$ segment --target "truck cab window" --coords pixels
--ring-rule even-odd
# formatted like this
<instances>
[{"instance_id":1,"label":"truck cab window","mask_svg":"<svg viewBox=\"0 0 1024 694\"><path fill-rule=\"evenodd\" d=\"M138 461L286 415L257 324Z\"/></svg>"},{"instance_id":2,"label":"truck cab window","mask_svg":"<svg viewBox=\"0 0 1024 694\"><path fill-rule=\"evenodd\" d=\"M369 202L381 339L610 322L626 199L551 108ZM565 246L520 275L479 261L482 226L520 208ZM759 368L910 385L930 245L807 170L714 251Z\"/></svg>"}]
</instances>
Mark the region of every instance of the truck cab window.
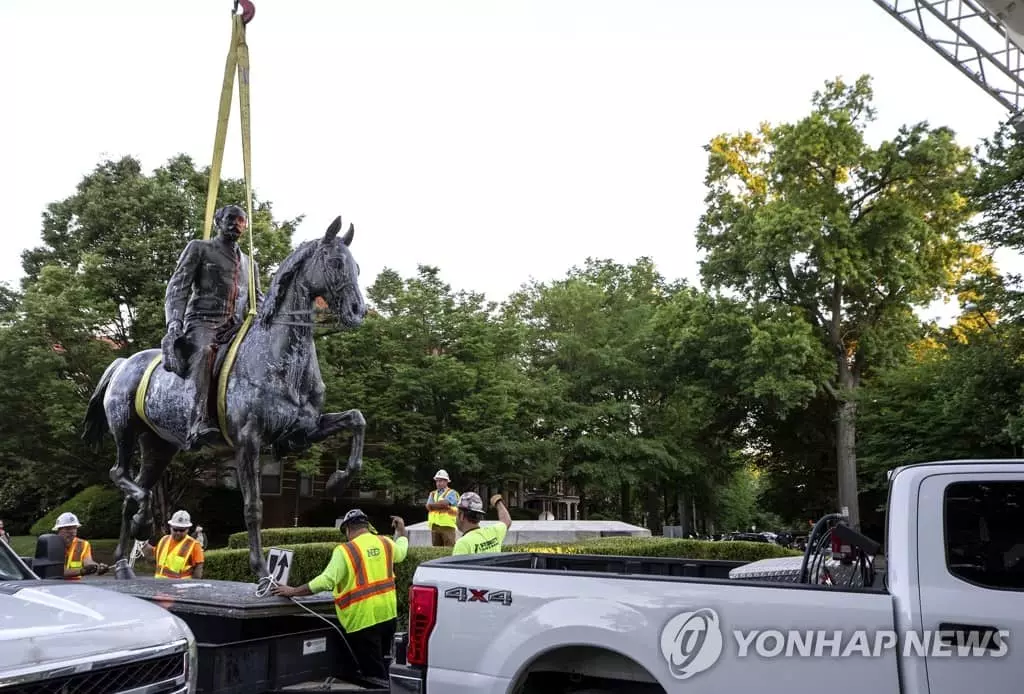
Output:
<instances>
[{"instance_id":1,"label":"truck cab window","mask_svg":"<svg viewBox=\"0 0 1024 694\"><path fill-rule=\"evenodd\" d=\"M947 567L951 574L969 583L986 588L1009 590L1024 590L1024 482L955 482L946 488L944 502L944 532Z\"/></svg>"}]
</instances>

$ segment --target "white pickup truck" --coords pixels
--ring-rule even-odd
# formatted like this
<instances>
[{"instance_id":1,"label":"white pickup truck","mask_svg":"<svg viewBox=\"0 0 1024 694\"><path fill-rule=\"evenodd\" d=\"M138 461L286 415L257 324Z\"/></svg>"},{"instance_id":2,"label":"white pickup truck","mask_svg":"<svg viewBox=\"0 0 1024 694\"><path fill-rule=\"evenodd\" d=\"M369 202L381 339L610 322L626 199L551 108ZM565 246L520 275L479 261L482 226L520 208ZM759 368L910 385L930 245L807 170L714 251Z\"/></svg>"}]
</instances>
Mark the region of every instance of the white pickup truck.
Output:
<instances>
[{"instance_id":1,"label":"white pickup truck","mask_svg":"<svg viewBox=\"0 0 1024 694\"><path fill-rule=\"evenodd\" d=\"M396 635L390 682L393 694L588 694L678 692L689 694L760 691L790 694L1020 694L1024 682L1024 608L1024 460L926 462L890 472L885 539L881 551L869 541L853 547L873 568L854 572L863 579L858 587L772 577L751 578L754 566L788 559L752 563L529 553L509 553L447 557L420 564L410 590L409 631Z\"/></svg>"},{"instance_id":2,"label":"white pickup truck","mask_svg":"<svg viewBox=\"0 0 1024 694\"><path fill-rule=\"evenodd\" d=\"M44 579L63 573L63 542L55 535L41 536L42 558L32 561L32 568L0 540L0 694L192 694L196 688L197 652L194 636L185 622L159 605L80 582Z\"/></svg>"}]
</instances>

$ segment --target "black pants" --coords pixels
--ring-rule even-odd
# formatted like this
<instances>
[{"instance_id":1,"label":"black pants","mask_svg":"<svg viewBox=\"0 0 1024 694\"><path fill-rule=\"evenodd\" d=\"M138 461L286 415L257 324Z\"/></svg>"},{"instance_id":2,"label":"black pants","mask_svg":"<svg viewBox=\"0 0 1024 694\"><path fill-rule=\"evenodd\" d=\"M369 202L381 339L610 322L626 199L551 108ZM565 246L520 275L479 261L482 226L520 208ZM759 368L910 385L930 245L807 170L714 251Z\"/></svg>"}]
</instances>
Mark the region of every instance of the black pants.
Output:
<instances>
[{"instance_id":1,"label":"black pants","mask_svg":"<svg viewBox=\"0 0 1024 694\"><path fill-rule=\"evenodd\" d=\"M388 675L386 664L386 656L391 653L392 642L396 631L397 619L393 619L350 633L346 633L346 638L356 658L363 676L387 679Z\"/></svg>"}]
</instances>

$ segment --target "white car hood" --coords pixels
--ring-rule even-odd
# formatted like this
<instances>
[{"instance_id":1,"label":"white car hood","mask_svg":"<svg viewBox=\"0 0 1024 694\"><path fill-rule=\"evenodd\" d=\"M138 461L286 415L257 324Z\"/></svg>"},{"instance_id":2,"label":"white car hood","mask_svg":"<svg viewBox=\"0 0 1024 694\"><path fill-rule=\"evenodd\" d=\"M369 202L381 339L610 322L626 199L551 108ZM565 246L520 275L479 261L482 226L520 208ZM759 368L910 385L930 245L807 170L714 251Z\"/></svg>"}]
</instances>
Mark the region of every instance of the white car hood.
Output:
<instances>
[{"instance_id":1,"label":"white car hood","mask_svg":"<svg viewBox=\"0 0 1024 694\"><path fill-rule=\"evenodd\" d=\"M192 636L182 621L164 608L141 599L82 584L41 581L0 583L0 678L8 670L153 646L166 645Z\"/></svg>"}]
</instances>

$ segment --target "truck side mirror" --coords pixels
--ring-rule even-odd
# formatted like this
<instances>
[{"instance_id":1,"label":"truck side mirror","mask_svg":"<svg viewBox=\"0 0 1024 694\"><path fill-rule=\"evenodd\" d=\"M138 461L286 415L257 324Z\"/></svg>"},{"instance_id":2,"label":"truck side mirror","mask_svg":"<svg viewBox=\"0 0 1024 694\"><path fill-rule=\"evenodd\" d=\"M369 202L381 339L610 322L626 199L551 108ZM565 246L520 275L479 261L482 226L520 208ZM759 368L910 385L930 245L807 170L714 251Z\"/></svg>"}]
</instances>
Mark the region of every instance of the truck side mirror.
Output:
<instances>
[{"instance_id":1,"label":"truck side mirror","mask_svg":"<svg viewBox=\"0 0 1024 694\"><path fill-rule=\"evenodd\" d=\"M42 579L55 578L63 578L65 558L65 548L64 541L57 535L52 532L38 536L37 540L35 556L32 562L32 571Z\"/></svg>"}]
</instances>

